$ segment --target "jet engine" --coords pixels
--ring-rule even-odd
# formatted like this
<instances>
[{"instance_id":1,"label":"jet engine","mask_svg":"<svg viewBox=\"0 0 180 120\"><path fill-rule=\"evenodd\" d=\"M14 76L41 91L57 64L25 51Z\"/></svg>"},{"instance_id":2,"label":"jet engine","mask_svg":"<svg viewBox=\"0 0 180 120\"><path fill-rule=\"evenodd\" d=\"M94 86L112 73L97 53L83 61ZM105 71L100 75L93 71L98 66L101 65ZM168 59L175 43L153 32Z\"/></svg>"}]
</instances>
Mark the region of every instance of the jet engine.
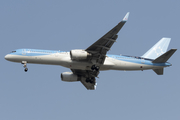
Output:
<instances>
[{"instance_id":1,"label":"jet engine","mask_svg":"<svg viewBox=\"0 0 180 120\"><path fill-rule=\"evenodd\" d=\"M71 72L65 72L61 73L61 80L63 81L70 82L79 81L80 79L81 78L77 76L79 75L76 75Z\"/></svg>"},{"instance_id":2,"label":"jet engine","mask_svg":"<svg viewBox=\"0 0 180 120\"><path fill-rule=\"evenodd\" d=\"M70 51L70 55L72 60L84 60L88 58L88 56L91 56L91 54L84 50L78 49L74 50L72 50Z\"/></svg>"}]
</instances>

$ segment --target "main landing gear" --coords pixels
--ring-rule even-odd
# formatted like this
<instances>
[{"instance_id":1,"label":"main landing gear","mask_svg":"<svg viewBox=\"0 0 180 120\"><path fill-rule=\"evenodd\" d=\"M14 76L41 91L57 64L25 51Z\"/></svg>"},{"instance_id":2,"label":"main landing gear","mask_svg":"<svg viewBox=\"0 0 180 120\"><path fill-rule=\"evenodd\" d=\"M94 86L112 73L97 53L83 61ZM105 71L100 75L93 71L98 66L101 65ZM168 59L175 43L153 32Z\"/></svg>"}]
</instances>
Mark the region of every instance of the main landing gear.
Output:
<instances>
[{"instance_id":1,"label":"main landing gear","mask_svg":"<svg viewBox=\"0 0 180 120\"><path fill-rule=\"evenodd\" d=\"M86 81L88 83L95 83L95 78L93 77L91 78L87 78Z\"/></svg>"},{"instance_id":2,"label":"main landing gear","mask_svg":"<svg viewBox=\"0 0 180 120\"><path fill-rule=\"evenodd\" d=\"M91 70L95 71L93 70L98 71L99 71L99 66L93 65L92 64Z\"/></svg>"},{"instance_id":3,"label":"main landing gear","mask_svg":"<svg viewBox=\"0 0 180 120\"><path fill-rule=\"evenodd\" d=\"M94 76L92 77L89 76L86 80L87 83L95 84L96 83L95 78L95 76L96 78L99 72L99 66L93 65L92 64L91 69L93 71L90 72L91 76Z\"/></svg>"},{"instance_id":4,"label":"main landing gear","mask_svg":"<svg viewBox=\"0 0 180 120\"><path fill-rule=\"evenodd\" d=\"M27 65L27 61L22 61L23 67L24 67L24 71L27 72L28 70Z\"/></svg>"}]
</instances>

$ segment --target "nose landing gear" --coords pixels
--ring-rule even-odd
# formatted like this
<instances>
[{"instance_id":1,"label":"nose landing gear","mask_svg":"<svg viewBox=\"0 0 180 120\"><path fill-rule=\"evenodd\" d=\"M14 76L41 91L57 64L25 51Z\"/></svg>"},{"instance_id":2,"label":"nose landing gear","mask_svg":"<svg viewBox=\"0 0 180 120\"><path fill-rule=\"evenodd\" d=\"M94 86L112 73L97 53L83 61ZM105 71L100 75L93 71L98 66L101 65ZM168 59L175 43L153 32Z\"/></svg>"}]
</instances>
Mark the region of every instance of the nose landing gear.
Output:
<instances>
[{"instance_id":1,"label":"nose landing gear","mask_svg":"<svg viewBox=\"0 0 180 120\"><path fill-rule=\"evenodd\" d=\"M24 71L27 72L28 70L27 65L27 61L22 61L23 67L25 68Z\"/></svg>"}]
</instances>

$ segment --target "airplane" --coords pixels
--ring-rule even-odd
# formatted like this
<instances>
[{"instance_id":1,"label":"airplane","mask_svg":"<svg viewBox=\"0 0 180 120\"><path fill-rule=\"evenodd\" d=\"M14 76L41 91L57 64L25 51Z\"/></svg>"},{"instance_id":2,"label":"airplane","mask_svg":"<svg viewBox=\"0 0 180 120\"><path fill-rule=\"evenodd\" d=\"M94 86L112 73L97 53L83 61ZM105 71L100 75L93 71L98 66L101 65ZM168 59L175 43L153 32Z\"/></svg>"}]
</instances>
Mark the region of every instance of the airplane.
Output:
<instances>
[{"instance_id":1,"label":"airplane","mask_svg":"<svg viewBox=\"0 0 180 120\"><path fill-rule=\"evenodd\" d=\"M163 71L165 67L173 65L166 61L174 54L177 49L171 49L167 51L168 46L170 42L171 38L163 38L158 42L150 49L143 55L139 57L135 56L119 55L111 55L107 53L118 37L117 33L118 33L127 21L129 16L129 11L125 16L121 22L120 22L113 28L93 44L86 49L75 49L70 51L70 52L54 50L27 49L18 49L13 51L5 56L5 59L9 61L21 63L23 64L24 70L26 72L28 71L27 64L29 63L38 64L59 65L71 69L71 72L65 72L61 73L61 81L72 82L79 81L89 90L95 90L97 85L96 80L100 71L107 70L126 70L124 71L140 70L142 71L151 69L158 75L163 75Z\"/></svg>"}]
</instances>

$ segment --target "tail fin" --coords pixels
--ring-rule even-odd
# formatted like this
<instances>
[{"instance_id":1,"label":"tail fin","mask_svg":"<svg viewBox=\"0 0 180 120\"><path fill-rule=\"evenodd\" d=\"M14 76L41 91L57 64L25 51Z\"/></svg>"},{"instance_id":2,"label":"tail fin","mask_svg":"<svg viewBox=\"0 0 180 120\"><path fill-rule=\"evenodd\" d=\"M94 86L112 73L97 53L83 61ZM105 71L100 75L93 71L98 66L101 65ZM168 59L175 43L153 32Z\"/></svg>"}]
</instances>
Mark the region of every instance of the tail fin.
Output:
<instances>
[{"instance_id":1,"label":"tail fin","mask_svg":"<svg viewBox=\"0 0 180 120\"><path fill-rule=\"evenodd\" d=\"M171 38L163 38L158 42L150 49L141 57L147 58L154 59L158 57L166 52L170 42Z\"/></svg>"}]
</instances>

